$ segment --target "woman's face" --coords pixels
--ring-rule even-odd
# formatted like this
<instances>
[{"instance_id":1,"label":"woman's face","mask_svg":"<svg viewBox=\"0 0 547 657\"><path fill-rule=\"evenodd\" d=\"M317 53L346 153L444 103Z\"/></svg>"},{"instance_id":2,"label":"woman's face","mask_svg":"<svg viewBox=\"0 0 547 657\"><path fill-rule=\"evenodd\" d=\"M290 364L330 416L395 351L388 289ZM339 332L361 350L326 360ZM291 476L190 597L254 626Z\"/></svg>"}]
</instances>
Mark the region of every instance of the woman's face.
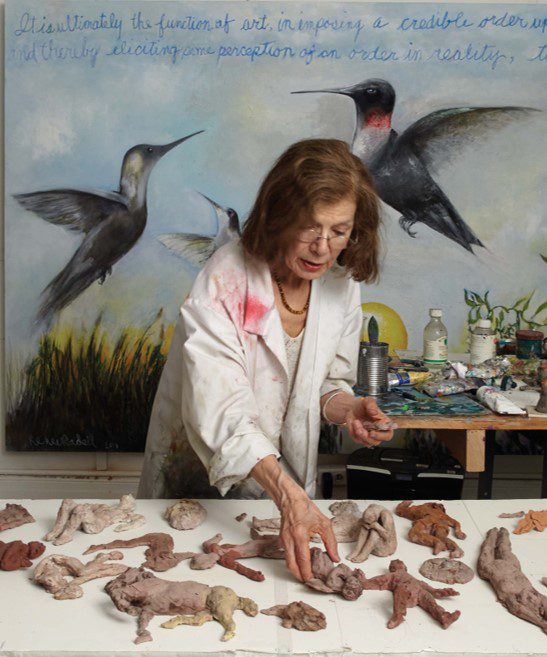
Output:
<instances>
[{"instance_id":1,"label":"woman's face","mask_svg":"<svg viewBox=\"0 0 547 657\"><path fill-rule=\"evenodd\" d=\"M282 272L290 277L294 275L300 279L311 280L319 278L331 268L340 253L345 247L354 225L354 220L356 209L356 203L353 197L348 197L333 204L320 204L316 206L312 220L298 234L297 238L287 251L283 262L288 271Z\"/></svg>"}]
</instances>

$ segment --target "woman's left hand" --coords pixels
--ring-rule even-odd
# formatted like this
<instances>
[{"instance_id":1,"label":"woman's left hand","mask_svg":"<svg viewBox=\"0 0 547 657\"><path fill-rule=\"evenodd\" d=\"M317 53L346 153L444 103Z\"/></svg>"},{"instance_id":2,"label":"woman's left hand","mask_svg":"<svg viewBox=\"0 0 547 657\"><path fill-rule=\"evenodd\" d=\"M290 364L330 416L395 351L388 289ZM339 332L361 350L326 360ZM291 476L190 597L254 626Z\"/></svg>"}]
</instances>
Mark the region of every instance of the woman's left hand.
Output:
<instances>
[{"instance_id":1,"label":"woman's left hand","mask_svg":"<svg viewBox=\"0 0 547 657\"><path fill-rule=\"evenodd\" d=\"M393 436L393 430L398 427L379 409L375 400L370 397L357 398L348 412L346 416L346 424L348 432L355 442L359 443L366 447L374 447L380 445L382 442L391 440ZM391 428L384 430L370 427L371 422L378 425L389 425Z\"/></svg>"}]
</instances>

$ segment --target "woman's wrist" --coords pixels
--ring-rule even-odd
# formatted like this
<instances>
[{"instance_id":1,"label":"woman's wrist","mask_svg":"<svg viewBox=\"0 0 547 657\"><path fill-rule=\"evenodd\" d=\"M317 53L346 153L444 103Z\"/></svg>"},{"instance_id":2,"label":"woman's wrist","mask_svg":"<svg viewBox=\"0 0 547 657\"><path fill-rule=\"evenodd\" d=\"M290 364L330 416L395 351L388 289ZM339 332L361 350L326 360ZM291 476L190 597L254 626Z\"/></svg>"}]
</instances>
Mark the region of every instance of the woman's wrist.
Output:
<instances>
[{"instance_id":1,"label":"woman's wrist","mask_svg":"<svg viewBox=\"0 0 547 657\"><path fill-rule=\"evenodd\" d=\"M265 489L280 511L289 506L296 500L300 498L304 499L308 499L308 497L303 489L282 469L274 455L270 455L261 460L251 471L253 478Z\"/></svg>"},{"instance_id":2,"label":"woman's wrist","mask_svg":"<svg viewBox=\"0 0 547 657\"><path fill-rule=\"evenodd\" d=\"M359 399L355 398L355 396L342 390L336 390L325 394L321 398L321 413L324 420L332 424L342 426L346 424L348 413L355 410L359 403Z\"/></svg>"}]
</instances>

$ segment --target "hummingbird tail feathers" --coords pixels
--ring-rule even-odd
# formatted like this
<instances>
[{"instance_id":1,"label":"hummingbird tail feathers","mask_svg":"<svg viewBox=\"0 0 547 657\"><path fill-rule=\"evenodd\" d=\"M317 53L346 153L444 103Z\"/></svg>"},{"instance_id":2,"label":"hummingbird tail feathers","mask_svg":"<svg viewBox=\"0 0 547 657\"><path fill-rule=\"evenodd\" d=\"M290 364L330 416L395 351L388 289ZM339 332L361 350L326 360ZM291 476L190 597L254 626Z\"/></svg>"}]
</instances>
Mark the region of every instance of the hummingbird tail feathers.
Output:
<instances>
[{"instance_id":1,"label":"hummingbird tail feathers","mask_svg":"<svg viewBox=\"0 0 547 657\"><path fill-rule=\"evenodd\" d=\"M37 321L42 322L47 326L50 325L55 315L77 298L80 294L96 280L100 278L101 274L93 264L80 263L83 267L77 267L71 260L67 265L48 285L42 292L42 302L36 316Z\"/></svg>"},{"instance_id":2,"label":"hummingbird tail feathers","mask_svg":"<svg viewBox=\"0 0 547 657\"><path fill-rule=\"evenodd\" d=\"M209 259L216 249L214 238L205 236L183 233L160 234L157 238L161 243L178 256L185 259L194 265L200 267Z\"/></svg>"}]
</instances>

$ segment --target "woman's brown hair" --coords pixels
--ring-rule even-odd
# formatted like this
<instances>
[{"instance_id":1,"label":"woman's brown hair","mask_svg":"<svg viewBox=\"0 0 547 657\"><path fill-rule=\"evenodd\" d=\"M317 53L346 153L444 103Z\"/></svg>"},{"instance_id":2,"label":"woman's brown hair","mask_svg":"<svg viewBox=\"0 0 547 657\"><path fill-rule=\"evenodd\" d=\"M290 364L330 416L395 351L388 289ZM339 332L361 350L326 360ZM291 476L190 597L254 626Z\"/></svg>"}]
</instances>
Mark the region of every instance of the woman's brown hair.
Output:
<instances>
[{"instance_id":1,"label":"woman's brown hair","mask_svg":"<svg viewBox=\"0 0 547 657\"><path fill-rule=\"evenodd\" d=\"M294 143L281 155L263 181L250 214L244 226L241 241L246 252L271 264L275 264L296 237L297 232L313 220L314 209L320 204L330 205L350 196L354 198L357 206L351 241L339 256L338 263L357 281L373 282L377 280L379 272L380 222L379 202L371 175L358 158L351 153L347 144L343 141L331 139L311 139Z\"/></svg>"}]
</instances>

